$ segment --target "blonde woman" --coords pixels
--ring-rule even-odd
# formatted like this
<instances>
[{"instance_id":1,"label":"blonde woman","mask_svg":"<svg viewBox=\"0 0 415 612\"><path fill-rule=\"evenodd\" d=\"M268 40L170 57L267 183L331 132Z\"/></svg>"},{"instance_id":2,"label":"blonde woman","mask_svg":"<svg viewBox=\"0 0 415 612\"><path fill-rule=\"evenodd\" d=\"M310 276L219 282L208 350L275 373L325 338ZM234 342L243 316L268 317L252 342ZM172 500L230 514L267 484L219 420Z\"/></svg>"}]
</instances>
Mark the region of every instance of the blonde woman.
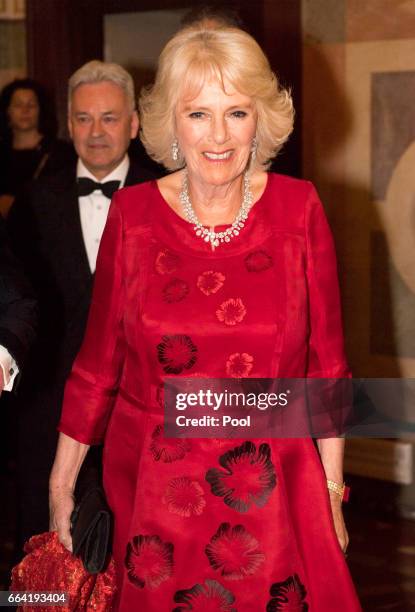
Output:
<instances>
[{"instance_id":1,"label":"blonde woman","mask_svg":"<svg viewBox=\"0 0 415 612\"><path fill-rule=\"evenodd\" d=\"M67 548L71 546L69 523L75 479L89 445L104 441L104 484L115 518L113 552L118 572L117 609L155 611L219 610L229 612L286 611L353 612L360 608L343 555L349 541L341 512L343 442L336 438L318 440L319 454L310 439L185 440L164 438L159 391L165 376L248 377L343 377L349 375L344 355L335 256L328 226L318 196L310 183L266 172L268 164L292 131L293 111L290 94L280 87L261 49L247 33L231 28L204 29L196 26L180 31L163 50L155 83L141 98L143 141L149 154L173 172L162 179L120 191L113 201L99 257L93 303L87 333L67 386L60 428L60 441L51 478L52 525ZM329 492L326 480L335 484Z\"/></svg>"}]
</instances>

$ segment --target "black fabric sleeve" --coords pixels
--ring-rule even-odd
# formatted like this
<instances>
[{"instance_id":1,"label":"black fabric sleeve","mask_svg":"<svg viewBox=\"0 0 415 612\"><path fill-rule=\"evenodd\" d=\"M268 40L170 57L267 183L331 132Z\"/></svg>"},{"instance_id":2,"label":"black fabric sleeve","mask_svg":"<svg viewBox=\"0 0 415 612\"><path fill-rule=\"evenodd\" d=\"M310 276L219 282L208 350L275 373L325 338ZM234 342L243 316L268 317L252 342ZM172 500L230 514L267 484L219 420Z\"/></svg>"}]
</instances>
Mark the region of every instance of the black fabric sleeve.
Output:
<instances>
[{"instance_id":1,"label":"black fabric sleeve","mask_svg":"<svg viewBox=\"0 0 415 612\"><path fill-rule=\"evenodd\" d=\"M0 216L0 344L6 348L15 360L19 368L22 368L26 354L35 336L37 317L37 307L33 292L21 269L20 265L12 253L8 245L5 223Z\"/></svg>"}]
</instances>

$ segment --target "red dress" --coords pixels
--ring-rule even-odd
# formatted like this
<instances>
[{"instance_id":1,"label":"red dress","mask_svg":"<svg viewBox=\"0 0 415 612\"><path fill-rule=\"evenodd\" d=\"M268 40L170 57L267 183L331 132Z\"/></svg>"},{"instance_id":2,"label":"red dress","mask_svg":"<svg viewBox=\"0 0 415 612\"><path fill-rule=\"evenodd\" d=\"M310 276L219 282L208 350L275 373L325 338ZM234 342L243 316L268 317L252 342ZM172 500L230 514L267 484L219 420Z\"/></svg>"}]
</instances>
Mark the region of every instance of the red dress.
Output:
<instances>
[{"instance_id":1,"label":"red dress","mask_svg":"<svg viewBox=\"0 0 415 612\"><path fill-rule=\"evenodd\" d=\"M251 211L244 229L230 242L213 250L164 201L154 181L121 190L114 197L100 250L92 306L86 336L66 388L60 431L81 442L93 445L104 441L104 484L115 518L114 551L119 583L118 610L154 612L252 612L269 611L354 612L361 609L334 531L323 469L311 439L164 439L160 390L164 376L251 377L348 377L344 354L334 250L331 235L318 197L311 183L269 173L266 189Z\"/></svg>"}]
</instances>

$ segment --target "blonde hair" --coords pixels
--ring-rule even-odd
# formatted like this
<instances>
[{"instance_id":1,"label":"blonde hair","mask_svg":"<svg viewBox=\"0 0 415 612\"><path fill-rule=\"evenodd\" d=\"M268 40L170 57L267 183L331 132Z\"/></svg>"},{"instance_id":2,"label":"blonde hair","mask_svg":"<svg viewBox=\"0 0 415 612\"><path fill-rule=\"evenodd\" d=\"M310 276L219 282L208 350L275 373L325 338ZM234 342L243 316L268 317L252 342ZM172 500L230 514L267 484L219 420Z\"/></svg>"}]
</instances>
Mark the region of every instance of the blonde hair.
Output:
<instances>
[{"instance_id":1,"label":"blonde hair","mask_svg":"<svg viewBox=\"0 0 415 612\"><path fill-rule=\"evenodd\" d=\"M149 155L170 170L182 168L185 162L179 151L179 159L175 162L171 156L171 147L175 137L175 109L179 99L185 94L196 97L207 80L213 77L223 84L226 79L241 93L254 99L258 116L256 133L257 151L254 166L262 169L266 168L288 138L293 128L294 111L290 92L281 87L276 76L271 70L268 60L255 40L244 31L229 27L205 28L195 25L180 30L167 44L161 53L155 83L151 86L142 90L139 102L140 114L142 124L141 139Z\"/></svg>"},{"instance_id":2,"label":"blonde hair","mask_svg":"<svg viewBox=\"0 0 415 612\"><path fill-rule=\"evenodd\" d=\"M134 83L130 74L119 64L108 62L103 62L99 60L93 60L86 63L73 73L68 82L68 108L70 112L73 91L82 84L93 84L103 82L111 82L119 86L125 93L132 113L135 109L136 104L135 97Z\"/></svg>"}]
</instances>

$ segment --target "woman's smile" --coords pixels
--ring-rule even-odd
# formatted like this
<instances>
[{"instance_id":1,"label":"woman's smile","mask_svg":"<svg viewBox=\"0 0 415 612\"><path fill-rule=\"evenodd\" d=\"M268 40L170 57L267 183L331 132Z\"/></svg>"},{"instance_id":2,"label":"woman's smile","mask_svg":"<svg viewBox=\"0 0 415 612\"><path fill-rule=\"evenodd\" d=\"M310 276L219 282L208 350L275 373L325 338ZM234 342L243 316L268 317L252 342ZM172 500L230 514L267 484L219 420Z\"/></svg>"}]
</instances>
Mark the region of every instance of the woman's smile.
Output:
<instances>
[{"instance_id":1,"label":"woman's smile","mask_svg":"<svg viewBox=\"0 0 415 612\"><path fill-rule=\"evenodd\" d=\"M223 162L228 161L231 157L233 153L233 150L230 150L222 152L205 151L203 152L203 156L208 160L212 162Z\"/></svg>"}]
</instances>

